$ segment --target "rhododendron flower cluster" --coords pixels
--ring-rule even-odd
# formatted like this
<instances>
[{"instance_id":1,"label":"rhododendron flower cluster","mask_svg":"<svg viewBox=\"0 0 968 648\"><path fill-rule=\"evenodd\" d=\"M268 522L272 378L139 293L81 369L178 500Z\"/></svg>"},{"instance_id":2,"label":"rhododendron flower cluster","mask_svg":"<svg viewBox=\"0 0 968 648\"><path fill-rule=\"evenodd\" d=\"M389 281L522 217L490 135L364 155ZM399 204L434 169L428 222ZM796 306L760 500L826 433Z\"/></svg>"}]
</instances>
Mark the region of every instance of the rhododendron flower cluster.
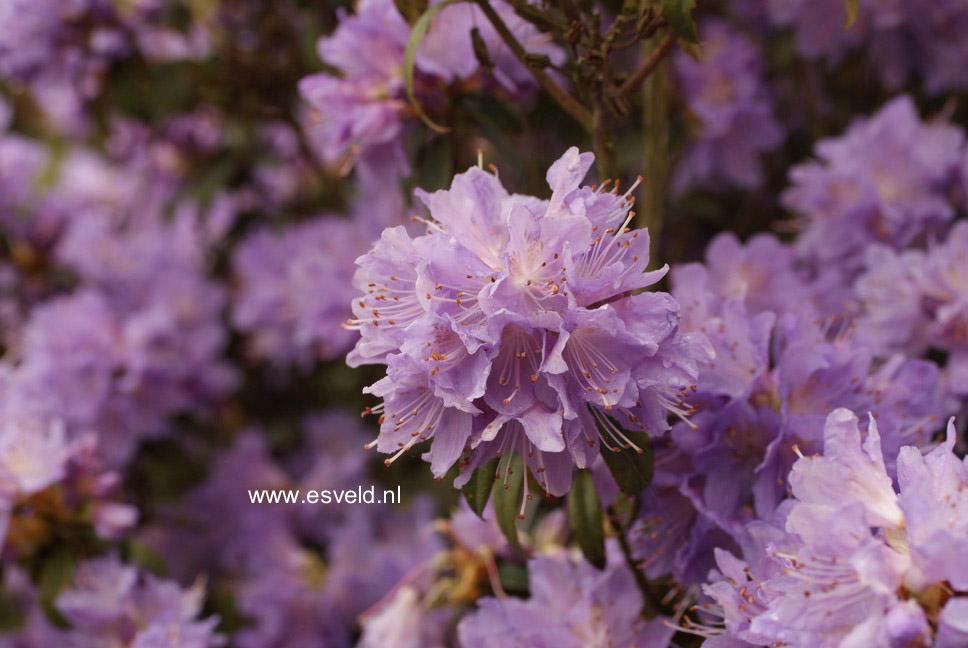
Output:
<instances>
[{"instance_id":1,"label":"rhododendron flower cluster","mask_svg":"<svg viewBox=\"0 0 968 648\"><path fill-rule=\"evenodd\" d=\"M659 437L668 427L666 414L688 415L699 362L711 356L704 336L678 334L678 304L666 293L636 291L654 285L668 268L647 272L649 249L648 231L629 229L631 194L580 185L594 157L572 148L549 169L546 180L552 191L549 200L507 193L496 175L475 168L456 176L450 190L418 194L430 212L427 233L413 239L400 227L387 230L372 251L358 260L357 286L366 292L353 306L361 339L348 357L350 364L385 362L388 376L367 389L384 403L370 410L380 415L381 430L373 445L394 459L422 441L433 439L426 457L439 478L469 449L466 465L475 466L499 455L525 457L539 484L551 494L563 494L568 488L572 468L589 466L602 443L606 449L633 445L614 420Z\"/></svg>"},{"instance_id":2,"label":"rhododendron flower cluster","mask_svg":"<svg viewBox=\"0 0 968 648\"><path fill-rule=\"evenodd\" d=\"M963 561L968 554L965 510L968 505L968 468L952 452L956 438L953 422L949 422L946 441L925 454L915 447L903 447L897 457L897 489L887 473L874 418L862 443L856 416L842 408L831 413L825 422L823 455L800 457L789 474L793 497L777 526L751 529L751 539L745 552L750 566L728 553L716 550L720 574L703 590L716 604L702 607L702 614L719 614L726 628L700 631L715 635L721 632L754 645L772 645L777 642L805 645L894 645L914 642L924 645L959 645L967 639L961 615L968 601Z\"/></svg>"},{"instance_id":3,"label":"rhododendron flower cluster","mask_svg":"<svg viewBox=\"0 0 968 648\"><path fill-rule=\"evenodd\" d=\"M968 143L968 0L662 0L0 0L0 648L219 648L968 648Z\"/></svg>"}]
</instances>

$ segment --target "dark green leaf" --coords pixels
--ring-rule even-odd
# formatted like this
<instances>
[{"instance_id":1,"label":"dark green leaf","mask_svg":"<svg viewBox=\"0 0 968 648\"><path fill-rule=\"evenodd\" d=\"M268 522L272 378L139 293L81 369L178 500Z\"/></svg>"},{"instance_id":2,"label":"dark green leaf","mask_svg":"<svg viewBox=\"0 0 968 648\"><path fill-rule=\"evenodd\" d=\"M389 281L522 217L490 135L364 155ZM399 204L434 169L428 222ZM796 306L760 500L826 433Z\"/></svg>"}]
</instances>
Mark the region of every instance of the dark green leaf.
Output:
<instances>
[{"instance_id":1,"label":"dark green leaf","mask_svg":"<svg viewBox=\"0 0 968 648\"><path fill-rule=\"evenodd\" d=\"M510 562L501 562L498 567L498 575L502 587L506 592L521 596L526 596L529 591L529 580L526 568L521 564Z\"/></svg>"},{"instance_id":2,"label":"dark green leaf","mask_svg":"<svg viewBox=\"0 0 968 648\"><path fill-rule=\"evenodd\" d=\"M496 479L497 457L483 466L475 469L469 481L463 486L462 491L469 507L481 518Z\"/></svg>"},{"instance_id":3,"label":"dark green leaf","mask_svg":"<svg viewBox=\"0 0 968 648\"><path fill-rule=\"evenodd\" d=\"M166 576L166 567L164 562L160 555L151 547L144 543L132 538L128 538L124 543L123 547L125 562L131 563L139 565L158 576Z\"/></svg>"},{"instance_id":4,"label":"dark green leaf","mask_svg":"<svg viewBox=\"0 0 968 648\"><path fill-rule=\"evenodd\" d=\"M570 526L586 559L598 569L604 569L606 560L602 511L596 487L591 472L585 468L576 472L567 499L567 507Z\"/></svg>"},{"instance_id":5,"label":"dark green leaf","mask_svg":"<svg viewBox=\"0 0 968 648\"><path fill-rule=\"evenodd\" d=\"M453 145L451 136L442 135L437 137L421 152L418 171L418 181L421 188L427 191L433 191L449 187L453 174Z\"/></svg>"},{"instance_id":6,"label":"dark green leaf","mask_svg":"<svg viewBox=\"0 0 968 648\"><path fill-rule=\"evenodd\" d=\"M601 443L601 456L620 489L629 496L637 495L651 484L654 470L654 456L649 437L641 430L625 430L612 418L600 411L589 408L596 422ZM612 426L636 447L620 447L613 434L606 430L605 425Z\"/></svg>"},{"instance_id":7,"label":"dark green leaf","mask_svg":"<svg viewBox=\"0 0 968 648\"><path fill-rule=\"evenodd\" d=\"M59 612L54 605L55 599L68 585L72 581L75 565L75 560L72 552L67 546L59 545L47 554L40 566L37 578L37 589L42 609L50 622L59 627L68 627L68 622Z\"/></svg>"},{"instance_id":8,"label":"dark green leaf","mask_svg":"<svg viewBox=\"0 0 968 648\"><path fill-rule=\"evenodd\" d=\"M475 57L480 65L485 69L489 69L493 67L493 63L489 55L486 43L480 33L480 29L476 26L472 28L470 33Z\"/></svg>"},{"instance_id":9,"label":"dark green leaf","mask_svg":"<svg viewBox=\"0 0 968 648\"><path fill-rule=\"evenodd\" d=\"M208 596L206 602L208 608L219 617L218 631L229 634L244 627L250 623L250 619L246 618L238 608L233 594L230 590L223 588L215 588Z\"/></svg>"},{"instance_id":10,"label":"dark green leaf","mask_svg":"<svg viewBox=\"0 0 968 648\"><path fill-rule=\"evenodd\" d=\"M859 6L859 0L845 0L845 28L849 28L856 20Z\"/></svg>"},{"instance_id":11,"label":"dark green leaf","mask_svg":"<svg viewBox=\"0 0 968 648\"><path fill-rule=\"evenodd\" d=\"M414 84L415 62L420 43L428 30L434 18L445 8L462 0L445 0L431 6L415 21L405 49L403 67L403 71L406 94L415 112L427 126L439 133L447 133L450 129L434 122L427 116L416 99L414 93Z\"/></svg>"},{"instance_id":12,"label":"dark green leaf","mask_svg":"<svg viewBox=\"0 0 968 648\"><path fill-rule=\"evenodd\" d=\"M12 632L25 626L26 619L26 602L20 599L16 594L8 592L0 592L0 632Z\"/></svg>"},{"instance_id":13,"label":"dark green leaf","mask_svg":"<svg viewBox=\"0 0 968 648\"><path fill-rule=\"evenodd\" d=\"M697 43L699 39L695 23L691 15L692 10L695 8L696 0L662 0L663 13L665 18L669 25L676 33L680 38L688 42Z\"/></svg>"},{"instance_id":14,"label":"dark green leaf","mask_svg":"<svg viewBox=\"0 0 968 648\"><path fill-rule=\"evenodd\" d=\"M518 537L516 522L520 505L524 473L524 466L519 456L516 453L510 462L504 461L499 463L500 471L493 487L493 502L496 519L499 527L513 548L520 550L521 546ZM510 468L505 467L510 463Z\"/></svg>"},{"instance_id":15,"label":"dark green leaf","mask_svg":"<svg viewBox=\"0 0 968 648\"><path fill-rule=\"evenodd\" d=\"M527 53L525 56L525 62L529 67L539 69L545 69L551 65L551 60L548 55L536 53Z\"/></svg>"},{"instance_id":16,"label":"dark green leaf","mask_svg":"<svg viewBox=\"0 0 968 648\"><path fill-rule=\"evenodd\" d=\"M524 2L517 2L513 4L515 12L522 18L537 27L540 31L547 32L564 32L568 25L543 9Z\"/></svg>"},{"instance_id":17,"label":"dark green leaf","mask_svg":"<svg viewBox=\"0 0 968 648\"><path fill-rule=\"evenodd\" d=\"M428 0L393 0L396 8L409 24L413 25L427 9L428 5Z\"/></svg>"},{"instance_id":18,"label":"dark green leaf","mask_svg":"<svg viewBox=\"0 0 968 648\"><path fill-rule=\"evenodd\" d=\"M473 118L475 122L492 131L519 133L524 129L520 119L510 106L492 94L486 93L467 93L460 96L460 104Z\"/></svg>"}]
</instances>

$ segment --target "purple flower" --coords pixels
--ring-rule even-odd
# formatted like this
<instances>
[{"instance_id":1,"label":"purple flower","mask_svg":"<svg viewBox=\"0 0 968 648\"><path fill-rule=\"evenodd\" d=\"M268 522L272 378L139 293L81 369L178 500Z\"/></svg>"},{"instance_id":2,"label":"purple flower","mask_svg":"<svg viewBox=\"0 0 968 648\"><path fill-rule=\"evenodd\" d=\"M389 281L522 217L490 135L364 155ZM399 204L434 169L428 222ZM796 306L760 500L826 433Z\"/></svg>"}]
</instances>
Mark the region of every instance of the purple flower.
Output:
<instances>
[{"instance_id":1,"label":"purple flower","mask_svg":"<svg viewBox=\"0 0 968 648\"><path fill-rule=\"evenodd\" d=\"M73 452L68 442L63 421L52 415L39 394L31 394L16 384L17 376L11 376L2 381L3 392L0 398L0 478L5 491L10 488L20 495L30 495L60 481L66 476L68 462Z\"/></svg>"},{"instance_id":2,"label":"purple flower","mask_svg":"<svg viewBox=\"0 0 968 648\"><path fill-rule=\"evenodd\" d=\"M968 15L965 11L964 3L957 0L943 0L939 1L915 0L910 2L898 2L900 9L904 16L906 33L910 35L913 42L908 51L914 62L912 66L918 74L923 75L923 84L926 91L932 94L939 94L949 91L963 91L968 85L968 71L965 67L966 58L963 50L959 46L968 32Z\"/></svg>"},{"instance_id":3,"label":"purple flower","mask_svg":"<svg viewBox=\"0 0 968 648\"><path fill-rule=\"evenodd\" d=\"M683 306L682 329L704 332L715 350L715 359L701 367L696 392L689 400L698 413L673 428L668 446L657 449L656 478L666 496L645 502L637 528L638 550L654 576L671 572L682 583L704 577L702 566L712 547L727 548L742 540L751 518L771 519L787 492L787 477L796 458L795 447L808 454L822 448L824 419L831 408L843 407L861 415L871 411L882 422L883 460L888 475L896 475L895 457L902 446L930 447L930 437L952 405L945 399L943 374L935 363L887 353L875 360L878 342L855 332L853 327L820 317L809 304L812 287L796 273L791 249L770 238L757 238L744 247L728 234L713 241L705 264L689 264L673 269L673 295ZM664 500L683 502L671 509Z\"/></svg>"},{"instance_id":4,"label":"purple flower","mask_svg":"<svg viewBox=\"0 0 968 648\"><path fill-rule=\"evenodd\" d=\"M362 636L357 644L357 648L380 648L384 646L393 646L399 648L420 648L445 645L446 624L450 615L447 609L425 611L420 603L418 591L413 587L406 585L397 590L389 603L375 614L364 616L362 623Z\"/></svg>"},{"instance_id":5,"label":"purple flower","mask_svg":"<svg viewBox=\"0 0 968 648\"><path fill-rule=\"evenodd\" d=\"M474 77L479 71L480 65L474 52L472 40L469 35L473 27L478 29L493 66L491 72L500 86L508 92L527 90L534 85L534 77L510 50L479 8L471 4L456 4L441 11L431 24L429 30L422 40L416 63L421 70L449 81L457 81ZM493 7L520 44L530 53L547 55L554 66L563 65L565 58L564 52L552 43L550 36L537 30L532 24L519 17L511 5L499 0Z\"/></svg>"},{"instance_id":6,"label":"purple flower","mask_svg":"<svg viewBox=\"0 0 968 648\"><path fill-rule=\"evenodd\" d=\"M766 547L747 547L747 555L760 565L753 570L722 551L716 554L724 579L704 589L719 605L728 635L762 646L777 641L793 645L901 645L912 641L927 645L944 645L943 636L958 637L959 628L951 620L968 590L962 557L968 556L968 528L964 512L968 509L968 466L952 453L955 440L953 421L949 423L946 441L926 454L914 447L903 447L897 457L898 490L887 473L873 417L862 444L856 416L844 409L833 411L825 423L823 456L800 457L789 476L794 499L786 507L785 534L776 529ZM945 623L932 627L927 619L945 618ZM775 565L762 564L764 556Z\"/></svg>"},{"instance_id":7,"label":"purple flower","mask_svg":"<svg viewBox=\"0 0 968 648\"><path fill-rule=\"evenodd\" d=\"M140 538L158 551L173 574L185 583L200 572L233 573L251 564L271 559L264 547L282 545L289 540L293 527L294 505L254 505L249 496L250 491L298 488L283 469L271 457L263 439L253 431L240 436L232 447L213 457L207 481L185 495L183 504L177 508L161 507L152 512L159 522L140 531Z\"/></svg>"},{"instance_id":8,"label":"purple flower","mask_svg":"<svg viewBox=\"0 0 968 648\"><path fill-rule=\"evenodd\" d=\"M886 353L897 352L920 355L932 347L949 353L946 367L951 391L958 395L968 394L968 274L965 270L964 260L968 254L968 225L959 221L952 229L944 243L930 243L927 250L908 250L897 252L883 246L872 246L867 253L867 269L858 279L856 289L862 308L859 331L871 339Z\"/></svg>"},{"instance_id":9,"label":"purple flower","mask_svg":"<svg viewBox=\"0 0 968 648\"><path fill-rule=\"evenodd\" d=\"M362 156L372 160L384 159L388 156L402 158L399 140L402 130L415 122L410 117L403 79L404 50L411 30L391 0L361 0L353 15L341 14L338 28L330 35L319 40L317 48L321 59L342 72L341 79L322 73L301 79L300 92L312 109L308 131L319 154L325 162L347 170ZM420 46L415 63L415 92L423 105L436 105L443 100L436 88L438 82L464 81L480 75L480 65L474 53L470 33L473 27L479 27L495 67L493 74L498 83L510 90L533 87L533 81L523 65L510 53L489 23L475 6L457 5L446 8L436 16ZM562 62L563 54L531 25L516 15L509 5L497 1L495 8L529 52L548 55L555 62Z\"/></svg>"},{"instance_id":10,"label":"purple flower","mask_svg":"<svg viewBox=\"0 0 968 648\"><path fill-rule=\"evenodd\" d=\"M380 601L401 580L411 579L422 570L422 565L436 553L439 545L431 535L428 512L424 500L403 513L381 508L381 515L367 514L371 509L354 509L353 514L336 530L327 548L327 563L323 563L316 553L299 545L292 539L279 539L238 585L237 596L239 609L252 619L252 624L233 635L235 644L244 648L276 648L323 644L327 646L350 646L355 619ZM412 544L416 538L420 548L415 554Z\"/></svg>"},{"instance_id":11,"label":"purple flower","mask_svg":"<svg viewBox=\"0 0 968 648\"><path fill-rule=\"evenodd\" d=\"M55 602L57 609L71 624L67 645L90 646L116 645L131 648L160 648L174 644L192 648L213 648L224 645L224 638L214 632L218 618L197 619L202 606L203 590L200 584L185 591L173 582L160 580L149 574L141 574L136 568L121 563L116 556L112 555L82 563L75 572L73 585L58 596Z\"/></svg>"},{"instance_id":12,"label":"purple flower","mask_svg":"<svg viewBox=\"0 0 968 648\"><path fill-rule=\"evenodd\" d=\"M689 408L683 399L709 352L704 336L678 335L678 304L665 293L629 294L657 282L667 269L648 272L648 233L628 229L629 198L579 186L593 159L573 148L551 167L546 178L553 192L549 200L508 194L495 176L476 168L455 177L450 190L418 194L430 210L427 233L412 239L402 228L387 229L372 251L359 259L356 284L365 294L353 302L354 322L362 337L348 357L349 364L386 363L388 376L366 390L385 401L372 411L380 413L381 431L374 444L395 458L421 441L434 439L428 458L435 476L442 476L469 447L472 452L462 462L471 468L494 456L522 453L539 483L556 495L567 491L572 465L588 466L598 448L597 421L607 431L601 441L609 447L631 443L609 417L657 436L668 428L667 412L685 416Z\"/></svg>"},{"instance_id":13,"label":"purple flower","mask_svg":"<svg viewBox=\"0 0 968 648\"><path fill-rule=\"evenodd\" d=\"M459 644L464 648L495 648L509 644L542 648L559 647L566 648L640 645L661 648L668 645L675 630L659 620L644 622L640 617L642 598L631 572L627 569L616 542L609 541L608 546L608 567L601 572L586 562L570 560L566 555L537 556L528 563L530 594L529 599L507 598L501 599L483 598L478 601L478 609L463 618L458 627ZM547 619L556 619L555 624L549 624Z\"/></svg>"},{"instance_id":14,"label":"purple flower","mask_svg":"<svg viewBox=\"0 0 968 648\"><path fill-rule=\"evenodd\" d=\"M762 183L759 155L777 146L782 138L782 129L773 116L772 104L763 82L763 66L759 54L750 41L721 21L707 21L702 26L703 57L699 62L680 51L675 58L675 72L690 112L698 123L697 135L678 164L674 184L678 192L695 185L754 187Z\"/></svg>"},{"instance_id":15,"label":"purple flower","mask_svg":"<svg viewBox=\"0 0 968 648\"><path fill-rule=\"evenodd\" d=\"M769 15L774 25L793 28L797 53L809 59L823 59L831 66L840 62L850 53L864 48L869 58L868 65L887 89L898 90L913 76L921 82L926 92L935 94L963 89L968 81L963 67L964 55L957 45L968 29L963 4L956 0L937 2L933 1L861 0L858 5L856 22L847 30L843 27L846 16L844 5L833 0L768 0Z\"/></svg>"},{"instance_id":16,"label":"purple flower","mask_svg":"<svg viewBox=\"0 0 968 648\"><path fill-rule=\"evenodd\" d=\"M958 205L949 198L958 185L965 156L964 135L960 128L938 121L925 123L920 120L912 100L904 95L891 101L871 118L858 120L840 138L821 140L815 148L818 160L793 167L790 172L791 187L781 196L783 205L804 218L804 228L797 240L797 249L804 258L820 267L833 263L849 274L857 272L867 246L878 242L899 250L942 229L954 216Z\"/></svg>"},{"instance_id":17,"label":"purple flower","mask_svg":"<svg viewBox=\"0 0 968 648\"><path fill-rule=\"evenodd\" d=\"M341 328L350 315L349 304L355 293L352 283L353 260L367 249L368 241L357 223L336 217L325 217L291 226L280 232L258 231L240 244L233 254L233 268L238 284L232 311L233 324L240 330L251 334L250 349L256 357L269 358L277 362L295 362L305 364L313 359L331 359L345 352L353 343L354 334ZM326 290L320 290L320 278L326 278Z\"/></svg>"},{"instance_id":18,"label":"purple flower","mask_svg":"<svg viewBox=\"0 0 968 648\"><path fill-rule=\"evenodd\" d=\"M847 51L862 42L866 34L866 12L870 3L866 2L859 3L864 6L860 24L852 25L850 29L845 29L845 8L834 0L767 0L769 15L775 25L793 27L797 52L803 56L811 59L824 57L833 62L837 62Z\"/></svg>"}]
</instances>

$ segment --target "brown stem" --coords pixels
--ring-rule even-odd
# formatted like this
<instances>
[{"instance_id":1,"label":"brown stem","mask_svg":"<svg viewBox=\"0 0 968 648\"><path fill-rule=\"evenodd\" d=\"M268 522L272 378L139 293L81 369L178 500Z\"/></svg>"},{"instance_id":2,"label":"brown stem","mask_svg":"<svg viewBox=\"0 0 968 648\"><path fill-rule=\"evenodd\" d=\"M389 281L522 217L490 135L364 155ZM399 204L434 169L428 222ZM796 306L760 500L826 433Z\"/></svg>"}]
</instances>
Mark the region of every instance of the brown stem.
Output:
<instances>
[{"instance_id":1,"label":"brown stem","mask_svg":"<svg viewBox=\"0 0 968 648\"><path fill-rule=\"evenodd\" d=\"M606 113L603 103L600 99L596 99L593 115L592 126L592 143L601 183L607 179L618 180L618 171L615 153L615 144L610 131Z\"/></svg>"},{"instance_id":2,"label":"brown stem","mask_svg":"<svg viewBox=\"0 0 968 648\"><path fill-rule=\"evenodd\" d=\"M525 66L539 84L554 100L588 132L592 132L592 118L587 109L583 106L542 69L529 62L526 51L487 0L475 0L502 39L512 52Z\"/></svg>"},{"instance_id":3,"label":"brown stem","mask_svg":"<svg viewBox=\"0 0 968 648\"><path fill-rule=\"evenodd\" d=\"M648 228L651 241L651 258L653 264L661 264L661 243L669 167L669 101L665 65L660 65L646 81L643 91L643 119L645 166L645 180L640 190L639 199L636 203L638 226Z\"/></svg>"},{"instance_id":4,"label":"brown stem","mask_svg":"<svg viewBox=\"0 0 968 648\"><path fill-rule=\"evenodd\" d=\"M664 57L672 48L676 44L677 37L674 31L670 30L665 37L640 66L619 88L615 90L613 96L621 96L629 94L639 87L661 62Z\"/></svg>"},{"instance_id":5,"label":"brown stem","mask_svg":"<svg viewBox=\"0 0 968 648\"><path fill-rule=\"evenodd\" d=\"M651 619L656 617L659 613L659 609L654 599L645 576L638 566L632 555L631 547L623 529L618 529L617 538L627 565L632 572L636 581L637 586L642 595L643 602L642 613L642 617L646 619Z\"/></svg>"}]
</instances>

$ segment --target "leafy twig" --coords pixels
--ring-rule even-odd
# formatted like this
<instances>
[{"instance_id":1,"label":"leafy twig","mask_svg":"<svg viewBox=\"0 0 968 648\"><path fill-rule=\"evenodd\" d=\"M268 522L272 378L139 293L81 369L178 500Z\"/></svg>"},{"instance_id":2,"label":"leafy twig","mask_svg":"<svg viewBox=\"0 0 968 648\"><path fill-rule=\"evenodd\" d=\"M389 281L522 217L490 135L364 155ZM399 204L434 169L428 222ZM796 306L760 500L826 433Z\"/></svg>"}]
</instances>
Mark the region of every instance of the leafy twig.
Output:
<instances>
[{"instance_id":1,"label":"leafy twig","mask_svg":"<svg viewBox=\"0 0 968 648\"><path fill-rule=\"evenodd\" d=\"M666 36L632 75L614 92L613 96L617 97L629 94L638 88L658 66L666 55L676 43L677 37L676 33L670 30Z\"/></svg>"},{"instance_id":2,"label":"leafy twig","mask_svg":"<svg viewBox=\"0 0 968 648\"><path fill-rule=\"evenodd\" d=\"M478 5L510 50L526 67L542 88L573 118L590 134L593 130L593 124L592 117L588 110L583 106L542 69L529 60L527 52L487 0L474 0Z\"/></svg>"}]
</instances>

